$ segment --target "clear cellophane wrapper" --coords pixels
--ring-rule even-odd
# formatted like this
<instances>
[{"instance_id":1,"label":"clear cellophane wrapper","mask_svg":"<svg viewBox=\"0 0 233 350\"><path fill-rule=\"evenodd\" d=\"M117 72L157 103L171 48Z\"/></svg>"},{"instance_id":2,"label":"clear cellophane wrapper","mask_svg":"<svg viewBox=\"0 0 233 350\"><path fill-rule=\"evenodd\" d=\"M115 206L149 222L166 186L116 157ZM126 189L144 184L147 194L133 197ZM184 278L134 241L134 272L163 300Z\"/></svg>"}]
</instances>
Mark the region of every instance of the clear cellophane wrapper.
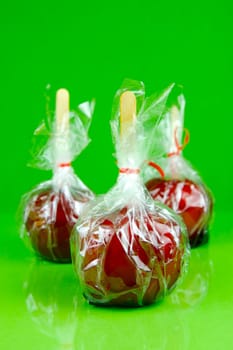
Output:
<instances>
[{"instance_id":1,"label":"clear cellophane wrapper","mask_svg":"<svg viewBox=\"0 0 233 350\"><path fill-rule=\"evenodd\" d=\"M189 249L186 229L181 220L169 209L164 205L154 202L145 187L141 178L140 171L146 161L148 149L146 138L154 134L155 120L160 117L169 89L161 96L153 96L146 99L144 95L144 85L140 82L126 81L116 95L113 106L113 115L111 123L113 138L116 149L116 156L119 169L119 174L116 184L107 194L98 196L86 206L72 233L71 242L72 257L76 273L79 277L84 295L90 303L101 305L132 306L139 306L151 303L160 299L175 287L186 269L189 255ZM129 126L127 135L120 137L119 106L119 99L122 93L127 90L134 92L137 100L137 117L134 125Z\"/></svg>"},{"instance_id":2,"label":"clear cellophane wrapper","mask_svg":"<svg viewBox=\"0 0 233 350\"><path fill-rule=\"evenodd\" d=\"M29 165L46 170L52 169L53 175L51 180L41 183L28 193L23 196L20 206L20 213L22 222L21 229L21 236L34 251L41 257L45 259L60 262L67 262L71 261L69 240L70 234L86 203L94 197L92 191L76 176L72 167L71 163L82 151L89 143L88 131L91 121L94 106L93 102L85 102L78 106L76 110L69 113L69 128L64 128L56 129L56 122L54 117L54 113L49 113L46 120L35 130L34 135L32 153L32 160Z\"/></svg>"},{"instance_id":3,"label":"clear cellophane wrapper","mask_svg":"<svg viewBox=\"0 0 233 350\"><path fill-rule=\"evenodd\" d=\"M152 171L150 167L144 167L144 171L143 175L146 185L154 199L160 201L168 206L181 216L187 227L191 246L195 246L206 241L208 237L208 226L212 215L213 199L211 192L205 185L198 172L184 156L182 151L189 141L189 131L183 127L184 121L185 98L177 86L171 90L169 96L158 126L155 133L155 137L150 146L149 158L156 163L163 169L165 176L162 178L160 174Z\"/></svg>"}]
</instances>

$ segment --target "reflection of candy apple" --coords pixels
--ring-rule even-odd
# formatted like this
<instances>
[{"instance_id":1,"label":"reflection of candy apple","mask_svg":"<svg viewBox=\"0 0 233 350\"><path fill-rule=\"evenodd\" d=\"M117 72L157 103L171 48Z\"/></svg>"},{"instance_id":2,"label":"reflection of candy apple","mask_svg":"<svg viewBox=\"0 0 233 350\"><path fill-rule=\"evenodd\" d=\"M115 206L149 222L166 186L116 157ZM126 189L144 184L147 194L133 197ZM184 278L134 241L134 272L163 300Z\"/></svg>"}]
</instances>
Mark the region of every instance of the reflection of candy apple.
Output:
<instances>
[{"instance_id":1,"label":"reflection of candy apple","mask_svg":"<svg viewBox=\"0 0 233 350\"><path fill-rule=\"evenodd\" d=\"M125 208L88 224L90 228L83 239L81 230L80 233L80 247L81 261L77 260L77 264L81 264L81 280L84 287L84 295L91 303L108 305L139 306L145 304L149 304L160 298L169 290L174 286L181 273L184 261L185 239L181 228L175 220L169 220L165 218L160 214L153 212L138 213L131 209Z\"/></svg>"},{"instance_id":2,"label":"reflection of candy apple","mask_svg":"<svg viewBox=\"0 0 233 350\"><path fill-rule=\"evenodd\" d=\"M45 263L38 261L32 265L27 279L24 283L24 288L26 299L27 310L37 327L40 332L56 340L56 342L60 344L60 349L73 349L73 341L75 333L77 318L78 295L77 284L71 271L69 265L57 265Z\"/></svg>"},{"instance_id":3,"label":"reflection of candy apple","mask_svg":"<svg viewBox=\"0 0 233 350\"><path fill-rule=\"evenodd\" d=\"M137 350L142 349L171 350L173 345L176 350L190 349L189 325L187 323L186 315L182 314L172 306L171 307L166 301L158 306L154 305L146 309L146 313L136 309L121 309L114 308L113 313L108 309L101 309L101 316L99 308L83 308L82 316L75 335L75 350L86 349L93 349L98 350L109 349L109 344L111 344L111 350L126 349L133 349ZM110 327L114 316L114 327ZM105 332L102 330L109 330ZM145 321L146 314L146 323Z\"/></svg>"},{"instance_id":4,"label":"reflection of candy apple","mask_svg":"<svg viewBox=\"0 0 233 350\"><path fill-rule=\"evenodd\" d=\"M188 307L196 305L202 302L206 296L208 292L210 282L213 269L213 262L208 255L208 251L205 246L198 249L193 250L190 261L189 269L187 274L182 282L170 296L167 300L171 303L177 305L184 307Z\"/></svg>"},{"instance_id":5,"label":"reflection of candy apple","mask_svg":"<svg viewBox=\"0 0 233 350\"><path fill-rule=\"evenodd\" d=\"M62 192L57 192L50 186L43 191L33 195L28 202L25 212L25 225L28 232L33 247L36 252L45 259L63 262L70 261L70 251L69 240L72 229L77 220L83 205L90 199L86 197L79 195L67 197L66 193Z\"/></svg>"},{"instance_id":6,"label":"reflection of candy apple","mask_svg":"<svg viewBox=\"0 0 233 350\"><path fill-rule=\"evenodd\" d=\"M156 178L148 181L146 185L153 199L157 200L168 206L181 216L187 227L191 246L195 246L205 242L208 236L207 231L208 224L211 216L212 206L212 202L210 197L202 186L198 185L191 181L186 179L184 180L165 180Z\"/></svg>"}]
</instances>

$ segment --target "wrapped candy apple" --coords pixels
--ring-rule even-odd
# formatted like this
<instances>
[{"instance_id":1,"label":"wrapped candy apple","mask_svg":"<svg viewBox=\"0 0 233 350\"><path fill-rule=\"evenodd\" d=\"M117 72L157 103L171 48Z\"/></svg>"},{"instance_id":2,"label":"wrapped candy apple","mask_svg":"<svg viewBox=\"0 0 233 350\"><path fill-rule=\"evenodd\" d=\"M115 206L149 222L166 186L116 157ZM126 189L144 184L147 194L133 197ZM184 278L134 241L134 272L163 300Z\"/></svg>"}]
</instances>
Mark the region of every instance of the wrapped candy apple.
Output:
<instances>
[{"instance_id":1,"label":"wrapped candy apple","mask_svg":"<svg viewBox=\"0 0 233 350\"><path fill-rule=\"evenodd\" d=\"M189 254L186 229L179 217L164 205L155 203L146 189L140 176L140 170L146 158L147 152L147 142L142 121L148 120L148 125L165 101L169 90L166 91L157 106L154 99L144 99L143 83L130 82L130 92L125 88L121 88L116 95L113 116L111 123L113 136L116 146L116 152L119 169L119 174L116 185L105 195L97 197L86 206L72 233L71 239L72 255L75 270L80 280L84 296L92 304L108 306L140 306L152 303L160 299L177 284L186 267ZM136 102L140 110L136 110ZM137 115L141 114L142 119Z\"/></svg>"},{"instance_id":2,"label":"wrapped candy apple","mask_svg":"<svg viewBox=\"0 0 233 350\"><path fill-rule=\"evenodd\" d=\"M94 197L92 193L74 173L71 162L87 145L89 141L87 134L91 119L93 106L88 101L78 106L77 112L69 112L69 95L68 91L64 89L57 90L56 101L56 118L52 123L51 127L43 123L35 132L36 136L45 137L47 141L43 147L38 150L34 158L34 164L40 168L53 170L53 178L49 181L44 182L35 187L32 191L24 195L21 205L23 213L23 224L21 230L21 237L27 239L34 250L39 256L47 260L61 262L71 262L69 238L70 240L70 234L85 204Z\"/></svg>"},{"instance_id":3,"label":"wrapped candy apple","mask_svg":"<svg viewBox=\"0 0 233 350\"><path fill-rule=\"evenodd\" d=\"M158 134L157 139L155 134L155 137L152 147L158 148L158 140L160 140L160 149L162 146L165 156L159 159L155 157L156 162L162 167L166 175L165 179L154 175L149 168L145 171L146 185L153 199L160 201L168 206L181 216L187 227L191 248L205 242L208 238L208 226L212 212L213 201L210 192L206 187L198 174L182 155L182 151L189 140L189 134L187 130L183 128L185 100L183 95L179 94L175 101L172 98L172 103L163 117L157 130ZM183 144L182 138L185 131Z\"/></svg>"}]
</instances>

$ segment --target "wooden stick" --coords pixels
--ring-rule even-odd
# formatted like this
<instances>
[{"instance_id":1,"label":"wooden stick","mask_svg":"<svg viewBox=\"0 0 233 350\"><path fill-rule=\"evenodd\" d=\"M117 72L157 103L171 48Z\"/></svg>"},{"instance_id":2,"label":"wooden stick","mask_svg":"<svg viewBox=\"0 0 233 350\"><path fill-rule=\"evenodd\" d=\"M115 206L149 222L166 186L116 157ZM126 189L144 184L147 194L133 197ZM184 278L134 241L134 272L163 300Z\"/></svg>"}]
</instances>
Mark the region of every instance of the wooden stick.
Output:
<instances>
[{"instance_id":1,"label":"wooden stick","mask_svg":"<svg viewBox=\"0 0 233 350\"><path fill-rule=\"evenodd\" d=\"M171 144L170 151L171 153L179 151L177 149L176 138L180 144L180 141L182 130L180 127L180 112L176 105L173 105L171 108L170 113L171 133L170 138L171 136ZM171 176L173 179L177 178L177 167L176 158L172 157L171 159L170 166Z\"/></svg>"},{"instance_id":2,"label":"wooden stick","mask_svg":"<svg viewBox=\"0 0 233 350\"><path fill-rule=\"evenodd\" d=\"M177 107L178 106L173 105L171 108L171 116L172 128L174 132L174 129L178 126L180 118L180 113Z\"/></svg>"},{"instance_id":3,"label":"wooden stick","mask_svg":"<svg viewBox=\"0 0 233 350\"><path fill-rule=\"evenodd\" d=\"M123 137L127 135L130 127L134 124L136 117L136 98L133 92L127 91L121 95L120 100L120 131L121 137Z\"/></svg>"},{"instance_id":4,"label":"wooden stick","mask_svg":"<svg viewBox=\"0 0 233 350\"><path fill-rule=\"evenodd\" d=\"M59 133L68 131L69 127L69 105L70 99L68 90L64 89L59 89L56 94L56 128Z\"/></svg>"},{"instance_id":5,"label":"wooden stick","mask_svg":"<svg viewBox=\"0 0 233 350\"><path fill-rule=\"evenodd\" d=\"M171 151L175 151L176 149L175 137L180 141L182 131L181 124L180 116L180 112L176 105L172 105L170 113L171 117L170 123L171 121L171 141L172 139Z\"/></svg>"},{"instance_id":6,"label":"wooden stick","mask_svg":"<svg viewBox=\"0 0 233 350\"><path fill-rule=\"evenodd\" d=\"M65 166L70 166L70 153L69 130L69 92L65 89L59 89L56 94L56 110L55 131L54 129L55 135L54 151L55 163L55 170Z\"/></svg>"}]
</instances>

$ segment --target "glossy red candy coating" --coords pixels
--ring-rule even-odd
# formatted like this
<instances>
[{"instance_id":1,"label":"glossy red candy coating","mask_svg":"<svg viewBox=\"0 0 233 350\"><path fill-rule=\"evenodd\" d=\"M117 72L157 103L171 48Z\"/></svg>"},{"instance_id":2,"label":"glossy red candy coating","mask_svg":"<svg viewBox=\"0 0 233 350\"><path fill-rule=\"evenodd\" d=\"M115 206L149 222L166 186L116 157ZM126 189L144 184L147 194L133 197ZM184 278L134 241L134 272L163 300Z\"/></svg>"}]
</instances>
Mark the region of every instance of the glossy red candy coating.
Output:
<instances>
[{"instance_id":1,"label":"glossy red candy coating","mask_svg":"<svg viewBox=\"0 0 233 350\"><path fill-rule=\"evenodd\" d=\"M81 270L80 276L83 286L85 296L92 304L130 306L139 306L152 303L156 300L164 296L164 294L172 288L180 275L184 262L185 242L185 238L178 223L164 218L158 214L144 213L143 216L132 215L125 209L113 213L98 220L93 225L90 221L90 230L83 238L80 234L80 250L81 254L79 262Z\"/></svg>"},{"instance_id":2,"label":"glossy red candy coating","mask_svg":"<svg viewBox=\"0 0 233 350\"><path fill-rule=\"evenodd\" d=\"M44 259L61 262L71 262L70 245L69 241L71 232L78 218L81 208L88 199L86 198L75 198L71 196L67 197L63 192L55 192L52 187L32 196L29 200L25 212L26 213L25 224L26 229L33 248Z\"/></svg>"},{"instance_id":3,"label":"glossy red candy coating","mask_svg":"<svg viewBox=\"0 0 233 350\"><path fill-rule=\"evenodd\" d=\"M160 201L168 206L181 216L187 228L189 236L190 243L192 247L196 246L204 242L208 238L207 231L208 224L211 216L212 208L212 202L211 198L203 186L197 184L187 179L181 180L174 180L152 179L146 185L153 199Z\"/></svg>"}]
</instances>

